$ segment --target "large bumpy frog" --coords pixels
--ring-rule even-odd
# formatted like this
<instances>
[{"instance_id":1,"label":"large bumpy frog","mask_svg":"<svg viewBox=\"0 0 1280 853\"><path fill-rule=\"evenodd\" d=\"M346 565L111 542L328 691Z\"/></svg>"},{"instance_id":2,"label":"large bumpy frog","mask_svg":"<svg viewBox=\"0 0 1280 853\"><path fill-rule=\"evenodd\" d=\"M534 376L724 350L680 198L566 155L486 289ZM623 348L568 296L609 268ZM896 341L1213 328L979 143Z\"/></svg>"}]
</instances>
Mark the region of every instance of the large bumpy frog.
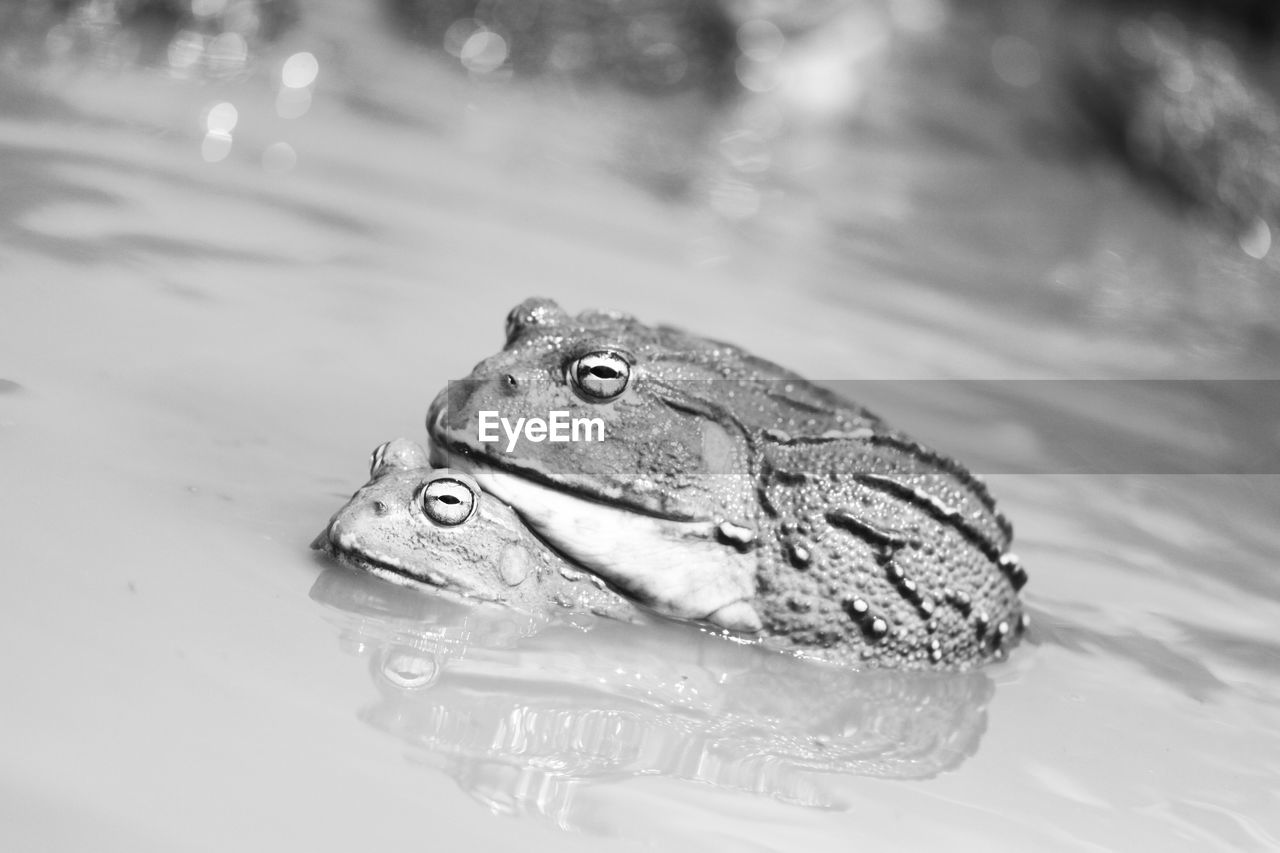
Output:
<instances>
[{"instance_id":1,"label":"large bumpy frog","mask_svg":"<svg viewBox=\"0 0 1280 853\"><path fill-rule=\"evenodd\" d=\"M410 440L399 439L380 445L372 454L369 480L334 516L311 545L356 568L401 585L417 586L474 600L499 602L537 615L564 610L594 613L630 621L642 621L641 611L630 601L609 588L600 578L572 567L533 535L508 506L481 491L470 477L459 472L429 468L426 450Z\"/></svg>"},{"instance_id":2,"label":"large bumpy frog","mask_svg":"<svg viewBox=\"0 0 1280 853\"><path fill-rule=\"evenodd\" d=\"M1002 654L1026 625L1017 593L1027 576L1009 549L1011 530L983 485L959 464L890 429L878 417L773 364L734 347L613 313L587 312L572 318L551 301L534 299L517 306L508 316L506 347L438 395L427 417L436 463L460 469L515 510L543 538L567 558L662 614L707 623L817 657L866 665L964 667Z\"/></svg>"}]
</instances>

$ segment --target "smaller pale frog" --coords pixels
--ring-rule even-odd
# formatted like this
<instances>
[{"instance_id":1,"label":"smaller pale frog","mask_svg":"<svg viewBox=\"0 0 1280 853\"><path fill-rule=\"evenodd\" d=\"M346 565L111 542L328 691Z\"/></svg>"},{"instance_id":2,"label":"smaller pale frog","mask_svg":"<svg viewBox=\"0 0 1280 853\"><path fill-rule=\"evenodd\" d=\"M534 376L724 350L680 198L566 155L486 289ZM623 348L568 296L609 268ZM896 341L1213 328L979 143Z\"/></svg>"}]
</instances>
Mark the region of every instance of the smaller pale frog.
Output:
<instances>
[{"instance_id":1,"label":"smaller pale frog","mask_svg":"<svg viewBox=\"0 0 1280 853\"><path fill-rule=\"evenodd\" d=\"M350 566L398 584L421 587L478 600L503 603L528 612L583 611L630 621L644 621L640 610L594 575L572 566L540 541L503 502L481 491L472 478L460 472L430 468L424 448L405 438L381 444L372 454L369 480L334 516L311 545Z\"/></svg>"}]
</instances>

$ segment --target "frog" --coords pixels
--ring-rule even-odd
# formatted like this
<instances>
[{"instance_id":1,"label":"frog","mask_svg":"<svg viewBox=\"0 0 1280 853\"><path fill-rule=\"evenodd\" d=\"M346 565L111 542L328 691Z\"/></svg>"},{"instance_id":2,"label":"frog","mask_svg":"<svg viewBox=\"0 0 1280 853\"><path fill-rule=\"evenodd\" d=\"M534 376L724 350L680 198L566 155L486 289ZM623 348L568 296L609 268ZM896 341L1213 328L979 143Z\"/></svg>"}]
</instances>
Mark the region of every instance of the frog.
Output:
<instances>
[{"instance_id":1,"label":"frog","mask_svg":"<svg viewBox=\"0 0 1280 853\"><path fill-rule=\"evenodd\" d=\"M505 346L437 394L426 415L433 463L465 471L485 490L509 505L550 547L654 612L807 656L864 667L963 669L1005 656L1029 625L1019 595L1028 575L1011 547L1013 529L982 481L961 464L891 427L881 416L743 348L664 325L651 326L621 312L585 311L573 317L551 299L532 298L515 307L507 317ZM487 418L556 420L599 421L601 441L553 440L546 430L514 432L506 442L482 435Z\"/></svg>"},{"instance_id":2,"label":"frog","mask_svg":"<svg viewBox=\"0 0 1280 853\"><path fill-rule=\"evenodd\" d=\"M431 467L426 449L410 439L398 438L380 445L370 455L369 479L332 518L311 545L341 563L390 582L473 603L495 603L541 617L587 613L640 624L649 618L640 607L608 586L601 578L574 566L539 540L505 503L483 491L467 473Z\"/></svg>"}]
</instances>

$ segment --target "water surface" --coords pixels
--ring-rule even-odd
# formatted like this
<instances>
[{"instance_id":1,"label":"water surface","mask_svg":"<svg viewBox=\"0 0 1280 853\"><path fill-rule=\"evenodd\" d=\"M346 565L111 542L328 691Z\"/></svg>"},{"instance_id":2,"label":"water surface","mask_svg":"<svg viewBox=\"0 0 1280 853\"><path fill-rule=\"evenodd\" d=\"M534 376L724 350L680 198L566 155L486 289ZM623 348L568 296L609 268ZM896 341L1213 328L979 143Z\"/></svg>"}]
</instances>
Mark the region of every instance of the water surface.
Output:
<instances>
[{"instance_id":1,"label":"water surface","mask_svg":"<svg viewBox=\"0 0 1280 853\"><path fill-rule=\"evenodd\" d=\"M317 850L452 848L781 850L906 849L1276 849L1280 749L1277 424L1272 385L1053 385L1056 380L1276 379L1276 259L1242 254L1235 237L1167 207L1106 160L1028 142L1017 97L925 21L871 6L795 32L785 61L823 84L727 96L695 88L660 98L617 86L489 79L390 31L376 10L317 2L279 41L254 45L244 74L175 73L171 66L6 48L0 95L0 512L4 549L0 831L10 849L176 850L276 845ZM554 297L570 310L607 306L736 342L814 378L853 385L864 403L989 475L1030 572L1031 635L1007 662L970 675L917 678L837 673L682 630L583 622L535 632L520 617L439 602L326 567L306 545L365 476L368 451L397 434L418 438L430 396L500 345L504 312L530 294ZM319 60L306 111L280 100L287 58L306 51Z\"/></svg>"}]
</instances>

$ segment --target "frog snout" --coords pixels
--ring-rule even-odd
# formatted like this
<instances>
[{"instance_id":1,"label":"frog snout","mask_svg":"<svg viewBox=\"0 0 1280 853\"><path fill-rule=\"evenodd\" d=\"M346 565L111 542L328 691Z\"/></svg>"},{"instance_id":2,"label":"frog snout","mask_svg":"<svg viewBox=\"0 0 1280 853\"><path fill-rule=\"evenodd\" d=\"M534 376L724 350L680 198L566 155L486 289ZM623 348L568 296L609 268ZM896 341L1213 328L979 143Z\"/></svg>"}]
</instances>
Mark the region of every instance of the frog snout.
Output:
<instances>
[{"instance_id":1,"label":"frog snout","mask_svg":"<svg viewBox=\"0 0 1280 853\"><path fill-rule=\"evenodd\" d=\"M537 371L508 369L481 379L454 380L434 398L428 410L426 424L428 432L435 442L446 441L450 431L459 432L464 430L475 434L475 412L482 409L502 409L505 400L528 394L532 390L546 384L547 378Z\"/></svg>"},{"instance_id":2,"label":"frog snout","mask_svg":"<svg viewBox=\"0 0 1280 853\"><path fill-rule=\"evenodd\" d=\"M336 538L333 534L334 529L337 524L338 520L335 516L326 526L313 540L310 545L311 549L318 550L327 550L332 544L336 543Z\"/></svg>"},{"instance_id":3,"label":"frog snout","mask_svg":"<svg viewBox=\"0 0 1280 853\"><path fill-rule=\"evenodd\" d=\"M456 380L450 382L433 400L428 410L426 424L429 433L434 435L437 431L444 431L465 425L465 420L460 424L452 421L458 414L469 412L472 397L478 390L481 383L471 380Z\"/></svg>"},{"instance_id":4,"label":"frog snout","mask_svg":"<svg viewBox=\"0 0 1280 853\"><path fill-rule=\"evenodd\" d=\"M372 511L364 508L354 519L349 508L330 520L329 524L313 541L311 547L318 550L349 549L352 545L350 534L351 529L360 529L361 516Z\"/></svg>"},{"instance_id":5,"label":"frog snout","mask_svg":"<svg viewBox=\"0 0 1280 853\"><path fill-rule=\"evenodd\" d=\"M369 529L368 521L374 516L371 506L362 506L356 511L349 507L332 519L326 529L313 541L313 547L322 550L326 550L336 555L360 550L362 541L366 538L363 533Z\"/></svg>"}]
</instances>

